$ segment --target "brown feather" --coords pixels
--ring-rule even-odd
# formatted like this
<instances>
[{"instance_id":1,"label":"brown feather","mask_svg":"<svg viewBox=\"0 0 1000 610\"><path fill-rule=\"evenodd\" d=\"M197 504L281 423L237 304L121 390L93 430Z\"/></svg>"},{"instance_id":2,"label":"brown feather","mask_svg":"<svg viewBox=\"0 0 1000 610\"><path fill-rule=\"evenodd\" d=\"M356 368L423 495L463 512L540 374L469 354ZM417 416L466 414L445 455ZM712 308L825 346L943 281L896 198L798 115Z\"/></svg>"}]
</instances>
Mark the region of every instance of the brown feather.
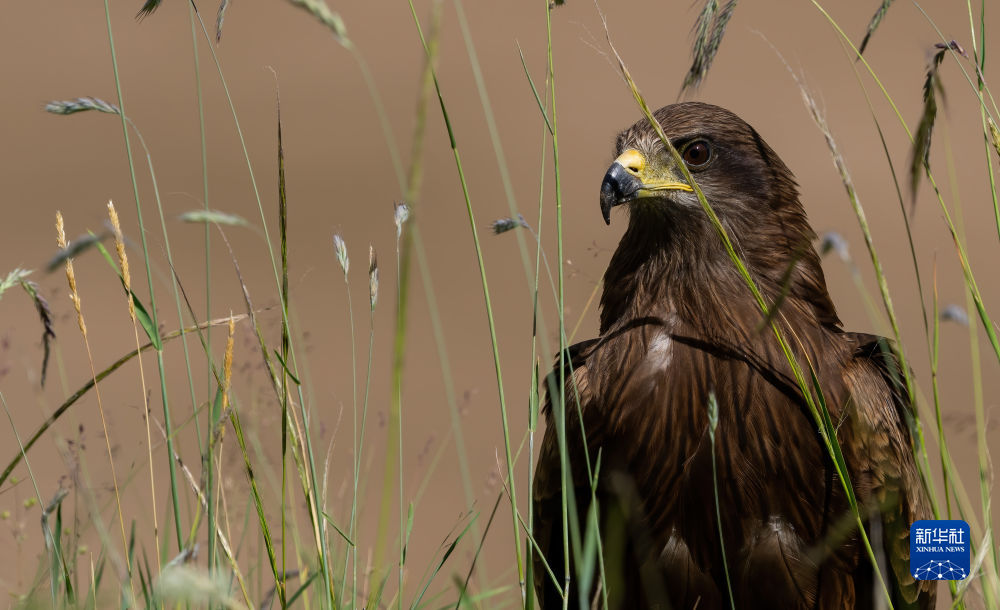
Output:
<instances>
[{"instance_id":1,"label":"brown feather","mask_svg":"<svg viewBox=\"0 0 1000 610\"><path fill-rule=\"evenodd\" d=\"M870 566L855 531L834 535L850 509L787 361L771 332L759 332L762 315L693 194L674 190L668 195L629 202L629 225L606 271L601 302L600 338L570 348L568 355L566 432L571 484L581 525L592 498L584 458L584 437L592 461L601 451L601 472L596 491L605 551L606 591L612 608L659 607L712 609L730 606L716 520L707 404L711 393L717 398L719 416L715 444L722 535L737 608L822 608L865 607L875 599ZM891 365L872 344L877 338L843 332L829 294L792 173L750 125L723 109L698 102L663 107L654 114L676 147L697 138L710 142L714 157L695 177L767 300L782 303L775 320L792 342L802 369L814 368L824 393L842 445L860 503L880 510L895 596L919 608L933 607L933 589L908 575L908 524L930 513L914 460L901 395L891 384ZM564 571L559 450L551 399L544 410L548 426L541 447L534 487L535 538L562 586ZM643 120L618 135L617 154L635 148L653 163L672 163L651 128ZM560 607L562 602L536 555L536 580L542 607ZM549 380L549 392L559 384L555 374ZM568 590L575 599L575 576Z\"/></svg>"}]
</instances>

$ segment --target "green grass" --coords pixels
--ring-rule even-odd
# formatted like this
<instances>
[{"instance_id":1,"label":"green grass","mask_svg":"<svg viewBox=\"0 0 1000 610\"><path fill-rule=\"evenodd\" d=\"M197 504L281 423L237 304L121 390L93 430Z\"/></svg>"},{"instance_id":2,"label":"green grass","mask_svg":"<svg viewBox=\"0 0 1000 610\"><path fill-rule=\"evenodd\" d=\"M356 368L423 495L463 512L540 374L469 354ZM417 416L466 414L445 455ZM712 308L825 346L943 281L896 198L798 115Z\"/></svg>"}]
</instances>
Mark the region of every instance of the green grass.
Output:
<instances>
[{"instance_id":1,"label":"green grass","mask_svg":"<svg viewBox=\"0 0 1000 610\"><path fill-rule=\"evenodd\" d=\"M137 345L110 365L91 362L90 380L74 390L36 430L18 430L0 393L18 448L0 457L10 463L0 476L0 494L17 485L16 475L31 481L43 531L44 555L32 584L15 603L24 607L196 607L409 608L535 606L533 583L575 563L577 579L556 582L568 609L570 590L585 596L606 574L596 501L586 516L577 515L570 479L565 420L579 413L578 399L565 377L565 350L568 346L563 191L557 106L559 53L551 33L560 9L543 1L529 18L544 24L546 56L521 58L527 100L533 98L541 115L537 221L524 222L473 38L460 0L453 2L495 160L511 219L530 302L533 328L517 338L531 351L531 371L504 371L489 279L500 271L487 266L479 233L484 224L460 151L470 136L459 132L448 113L472 98L437 80L443 2L434 2L425 37L423 16L409 4L424 61L408 170L404 167L376 79L339 15L321 0L292 0L302 11L302 28L323 24L333 35L330 52L346 49L363 77L367 102L377 114L386 150L410 218L396 217L395 269L380 268L372 252L367 275L351 274L347 242L359 253L349 226L335 239L322 271L331 285L341 269L348 314L345 320L298 321L288 279L297 272L287 253L296 238L286 221L297 202L287 197L280 103L276 103L273 167L280 179L275 203L268 204L259 187L244 135L223 68L201 14L191 4L192 51L212 56L215 75L192 70L199 111L203 208L185 215L185 221L204 223L205 278L180 277L174 273L170 228L161 202L153 154L126 110L114 35L123 24L112 24L106 1L107 34L117 96L114 104L88 97L49 105L53 113L97 112L119 117L132 189L146 290L137 295L124 259L114 260L97 237L70 245L56 265L89 248L100 248L123 289L117 300L126 333ZM967 3L971 49L955 48L943 35L927 77L924 114L913 134L878 73L819 2L812 3L840 38L866 98L890 168L917 280L925 343L903 337L893 301L913 302L891 290L871 229L831 128L803 86L807 112L817 122L816 147L827 145L846 190L846 207L861 230L885 315L914 405L915 454L938 515L964 517L972 526L977 575L950 588L952 607L1000 604L1000 561L991 518L991 473L978 341L982 332L1000 364L1000 339L977 280L991 280L970 257L957 195L941 192L928 154L937 145L935 96L943 93L939 71L961 71L970 87L949 93L950 105L980 114L987 174L1000 238L1000 213L992 167L1000 153L999 112L982 74L987 34L985 16ZM501 489L492 505L477 504L446 334L424 241L435 228L420 224L425 130L440 113L462 195L452 211L468 220L470 241L455 240L457 250L476 259L488 328L503 449L498 459ZM109 464L81 464L73 492L44 497L31 466L38 440L53 436L55 422L144 351L154 353L163 426L147 430L145 458L125 468L108 450ZM928 182L957 254L969 303L979 319L969 328L976 424L978 503L964 488L944 430L939 382L940 312L936 266L927 305L904 190ZM352 447L346 497L329 490L331 449L319 449L320 401L308 391L304 331L316 324L343 324L350 332L350 440L338 425L335 440ZM422 480L415 485L404 477L404 424L413 416L403 382L412 325L430 322L451 426ZM530 497L540 402L545 391L552 397L562 458L563 564L534 573ZM210 78L223 87L259 214L257 225L211 208L202 88ZM867 518L856 497L822 391L811 370L804 370L761 293L708 202L660 130L787 357L852 509L847 518L858 528ZM411 545L423 529L422 494L449 444L453 442L464 500L453 526L425 565L415 565ZM384 472L372 471L370 405L374 353L385 351L393 360ZM701 14L687 89L705 79L737 4L709 1ZM273 294L253 294L245 281L226 232L250 229L265 243L274 279ZM251 338L252 357L264 372L268 395L234 384L232 362L236 330ZM27 271L17 268L0 281L0 297L21 287L39 312L47 354L52 313ZM83 507L83 522L100 543L89 563L75 560L83 532L68 529L63 507L71 496ZM230 263L243 291L242 302L219 303L209 269L216 260ZM368 350L360 353L351 292L360 280L369 287ZM140 171L149 172L164 249L161 253L147 243L149 203L140 198ZM164 327L152 270L165 265L178 327ZM610 45L627 87L649 122L656 123L623 57ZM87 472L110 467L116 475L113 495L100 495L88 482ZM925 350L931 372L930 399L908 367ZM426 299L429 320L414 320L412 259ZM168 350L183 354L183 364L169 378L186 380L188 403L176 398L182 389L168 383ZM149 513L123 514L120 501L124 493L148 495ZM913 145L909 151L891 151L883 135L897 122ZM281 320L277 342L265 328L266 303L274 302ZM280 434L261 429L262 412L279 404ZM891 8L885 1L870 22L863 44L877 39L879 24ZM494 546L513 550L502 564L486 568L484 551ZM395 331L390 337L376 334L376 314L394 317ZM226 350L214 350L211 328L228 327ZM374 536L358 525L365 510L379 515ZM198 462L183 462L177 453L178 443L198 448ZM557 317L558 346L550 345L545 314ZM878 551L861 528L868 558L877 571ZM587 457L594 494L601 454ZM133 156L132 138L137 138L147 162L141 171ZM135 381L144 401L150 390L141 364ZM382 490L379 506L365 506L368 486ZM133 482L146 468L152 488L139 492ZM558 375L542 388L554 354L559 354ZM902 156L909 162L905 188L895 173ZM155 461L166 461L167 481L153 479ZM869 89L888 104L892 112L878 113ZM195 542L208 539L204 560L194 558ZM543 245L555 242L555 264L551 269ZM709 408L713 448L718 404ZM206 371L207 387L195 387L198 369ZM194 295L207 303L203 314L190 305ZM225 486L226 477L245 481L245 488ZM264 448L280 437L278 457ZM499 507L510 510L510 522L497 518ZM545 61L541 79L528 67ZM185 292L202 281L204 295ZM279 220L275 245L269 218ZM217 318L224 309L241 313Z\"/></svg>"}]
</instances>

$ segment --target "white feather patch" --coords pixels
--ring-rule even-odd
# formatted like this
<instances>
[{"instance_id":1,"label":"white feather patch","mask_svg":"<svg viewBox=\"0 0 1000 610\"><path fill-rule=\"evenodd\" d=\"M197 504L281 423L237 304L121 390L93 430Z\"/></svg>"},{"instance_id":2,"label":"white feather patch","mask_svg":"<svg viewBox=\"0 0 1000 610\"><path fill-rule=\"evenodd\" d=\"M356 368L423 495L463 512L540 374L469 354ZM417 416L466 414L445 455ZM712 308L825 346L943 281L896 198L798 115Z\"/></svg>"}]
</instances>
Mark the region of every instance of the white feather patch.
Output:
<instances>
[{"instance_id":1,"label":"white feather patch","mask_svg":"<svg viewBox=\"0 0 1000 610\"><path fill-rule=\"evenodd\" d=\"M648 354L648 358L659 360L658 365L662 367L668 366L671 358L672 344L672 340L668 334L662 332L655 335L649 343Z\"/></svg>"}]
</instances>

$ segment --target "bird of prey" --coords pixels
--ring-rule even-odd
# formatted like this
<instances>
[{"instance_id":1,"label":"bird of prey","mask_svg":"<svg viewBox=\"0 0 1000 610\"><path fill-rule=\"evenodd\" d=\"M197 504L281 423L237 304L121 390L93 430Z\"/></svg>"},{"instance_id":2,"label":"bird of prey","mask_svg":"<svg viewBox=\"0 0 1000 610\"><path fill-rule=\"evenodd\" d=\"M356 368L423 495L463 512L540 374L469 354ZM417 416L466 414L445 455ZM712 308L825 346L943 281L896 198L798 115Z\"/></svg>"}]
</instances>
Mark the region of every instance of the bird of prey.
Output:
<instances>
[{"instance_id":1,"label":"bird of prey","mask_svg":"<svg viewBox=\"0 0 1000 610\"><path fill-rule=\"evenodd\" d=\"M601 605L605 595L611 608L740 609L832 609L881 607L885 597L856 526L857 521L792 370L769 325L776 322L809 381L814 374L837 434L867 533L886 564L881 571L895 608L933 608L935 582L915 580L909 572L909 527L913 521L930 517L928 497L914 459L910 408L899 365L882 337L843 330L829 293L792 172L749 124L721 107L691 102L662 107L654 115L717 215L764 298L776 310L766 320L695 194L648 121L640 121L617 136L616 158L601 184L600 203L605 222L617 205L628 211L628 226L604 276L599 337L571 346L549 378L545 430L534 481L535 540L534 572L540 606L561 609L563 588L572 608ZM605 579L584 592L573 560L579 539L564 547L562 503L567 501L581 532L586 530L592 497L596 499ZM564 417L567 466L561 466L556 417ZM710 439L709 402L717 404L717 425ZM566 400L553 402L563 371ZM593 488L587 473L599 467L599 473ZM715 517L716 492L722 518Z\"/></svg>"}]
</instances>

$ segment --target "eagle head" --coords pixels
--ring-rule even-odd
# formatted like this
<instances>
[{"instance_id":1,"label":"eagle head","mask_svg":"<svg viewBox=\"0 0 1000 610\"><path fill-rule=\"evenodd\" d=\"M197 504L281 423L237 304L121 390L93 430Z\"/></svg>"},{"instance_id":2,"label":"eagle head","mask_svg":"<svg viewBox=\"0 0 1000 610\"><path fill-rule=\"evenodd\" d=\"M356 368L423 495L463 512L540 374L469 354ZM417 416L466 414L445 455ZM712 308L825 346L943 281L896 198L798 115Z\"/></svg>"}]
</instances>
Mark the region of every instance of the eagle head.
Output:
<instances>
[{"instance_id":1,"label":"eagle head","mask_svg":"<svg viewBox=\"0 0 1000 610\"><path fill-rule=\"evenodd\" d=\"M796 185L792 173L750 125L728 110L699 101L669 105L658 110L653 114L713 208L723 221L732 226L753 230L754 217L783 211L801 215ZM672 225L694 222L703 225L707 221L697 197L672 156L648 121L643 119L619 134L616 144L616 158L603 178L600 196L601 212L609 225L612 207L627 204L632 215L651 222L657 217L669 219Z\"/></svg>"}]
</instances>

